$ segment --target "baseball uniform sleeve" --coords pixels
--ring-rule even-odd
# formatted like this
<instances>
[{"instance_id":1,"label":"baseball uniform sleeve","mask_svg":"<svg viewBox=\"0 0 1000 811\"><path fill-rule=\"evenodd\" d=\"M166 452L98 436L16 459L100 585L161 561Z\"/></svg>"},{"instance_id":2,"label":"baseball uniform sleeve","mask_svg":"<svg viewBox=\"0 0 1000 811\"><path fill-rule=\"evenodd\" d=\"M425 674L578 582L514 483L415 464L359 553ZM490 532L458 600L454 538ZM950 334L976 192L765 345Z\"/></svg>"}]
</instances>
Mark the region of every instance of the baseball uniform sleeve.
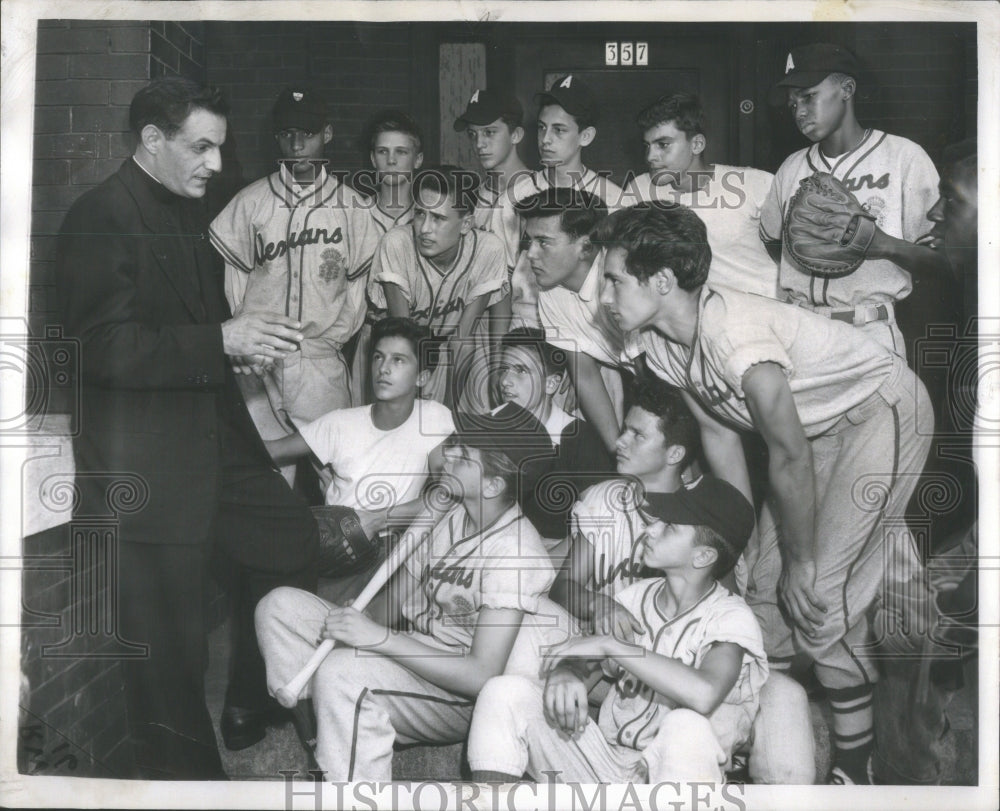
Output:
<instances>
[{"instance_id":1,"label":"baseball uniform sleeve","mask_svg":"<svg viewBox=\"0 0 1000 811\"><path fill-rule=\"evenodd\" d=\"M927 214L938 198L939 175L931 159L919 145L912 144L913 154L903 161L905 172L903 183L902 239L913 242L930 231L932 223L927 219Z\"/></svg>"},{"instance_id":2,"label":"baseball uniform sleeve","mask_svg":"<svg viewBox=\"0 0 1000 811\"><path fill-rule=\"evenodd\" d=\"M575 503L571 509L570 520L570 529L572 534L577 534L593 547L592 535L594 527L598 525L598 521L606 521L611 508L609 504L604 504L606 490L598 484L587 489Z\"/></svg>"},{"instance_id":3,"label":"baseball uniform sleeve","mask_svg":"<svg viewBox=\"0 0 1000 811\"><path fill-rule=\"evenodd\" d=\"M365 254L365 246L371 244L375 239L374 232L376 227L373 220L368 211L368 204L356 193L345 195L344 205L348 207L347 219L350 230L349 235L351 256L348 274L350 279L365 279L369 273L372 265L373 257Z\"/></svg>"},{"instance_id":4,"label":"baseball uniform sleeve","mask_svg":"<svg viewBox=\"0 0 1000 811\"><path fill-rule=\"evenodd\" d=\"M413 295L410 271L413 263L409 254L413 252L411 235L412 229L408 226L402 226L390 230L381 239L373 257L368 290L369 299L380 310L388 309L383 284L394 284L398 286L409 304L413 304Z\"/></svg>"},{"instance_id":5,"label":"baseball uniform sleeve","mask_svg":"<svg viewBox=\"0 0 1000 811\"><path fill-rule=\"evenodd\" d=\"M706 618L704 633L695 656L695 667L699 666L714 643L726 642L736 644L743 648L750 657L762 661L766 660L760 627L752 611L740 597L731 595L719 601L710 618Z\"/></svg>"},{"instance_id":6,"label":"baseball uniform sleeve","mask_svg":"<svg viewBox=\"0 0 1000 811\"><path fill-rule=\"evenodd\" d=\"M256 232L253 221L258 195L253 193L253 186L237 194L209 226L209 236L212 244L224 259L227 265L246 273L250 273L254 266L255 236Z\"/></svg>"},{"instance_id":7,"label":"baseball uniform sleeve","mask_svg":"<svg viewBox=\"0 0 1000 811\"><path fill-rule=\"evenodd\" d=\"M481 296L490 294L489 305L494 304L505 296L510 290L507 271L505 250L502 241L492 233L480 232L475 236L479 241L476 260L473 267L474 277L468 281L466 301L470 302Z\"/></svg>"},{"instance_id":8,"label":"baseball uniform sleeve","mask_svg":"<svg viewBox=\"0 0 1000 811\"><path fill-rule=\"evenodd\" d=\"M708 302L703 312L702 349L712 366L720 372L723 378L740 398L744 397L742 382L744 374L754 365L767 362L777 363L789 378L793 372L793 364L784 347L765 317L756 318L753 313L726 319L724 327L716 328L711 325L711 321L720 318L719 308Z\"/></svg>"},{"instance_id":9,"label":"baseball uniform sleeve","mask_svg":"<svg viewBox=\"0 0 1000 811\"><path fill-rule=\"evenodd\" d=\"M484 565L481 583L481 603L483 607L499 609L514 609L533 613L537 611L539 598L546 593L554 578L554 572L547 554L539 542L531 543L527 537L527 530L533 531L527 519L523 518L514 523L503 539L483 550Z\"/></svg>"},{"instance_id":10,"label":"baseball uniform sleeve","mask_svg":"<svg viewBox=\"0 0 1000 811\"><path fill-rule=\"evenodd\" d=\"M772 181L769 189L760 207L759 236L764 243L780 241L782 237L782 228L784 212L784 202L781 198L781 190L783 186L782 178L787 171L787 161L779 169Z\"/></svg>"},{"instance_id":11,"label":"baseball uniform sleeve","mask_svg":"<svg viewBox=\"0 0 1000 811\"><path fill-rule=\"evenodd\" d=\"M590 325L583 305L570 294L560 295L561 290L539 291L537 303L539 320L546 334L546 340L552 345L570 352L582 352L600 361L606 357L607 353L596 326ZM586 324L588 328L583 328L581 324Z\"/></svg>"}]
</instances>

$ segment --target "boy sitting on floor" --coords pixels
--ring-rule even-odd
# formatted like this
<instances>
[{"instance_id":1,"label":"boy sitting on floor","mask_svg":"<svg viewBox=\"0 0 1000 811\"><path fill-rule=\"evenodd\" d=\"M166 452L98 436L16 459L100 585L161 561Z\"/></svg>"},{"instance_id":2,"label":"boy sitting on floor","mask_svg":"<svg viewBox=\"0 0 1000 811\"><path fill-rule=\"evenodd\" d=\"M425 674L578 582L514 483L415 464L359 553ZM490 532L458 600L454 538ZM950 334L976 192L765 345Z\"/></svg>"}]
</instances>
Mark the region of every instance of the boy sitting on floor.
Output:
<instances>
[{"instance_id":1,"label":"boy sitting on floor","mask_svg":"<svg viewBox=\"0 0 1000 811\"><path fill-rule=\"evenodd\" d=\"M551 649L546 656L546 686L513 675L490 680L481 691L469 736L469 760L476 782L515 782L527 771L536 780L546 776L561 782L600 783L690 781L720 782L734 749L748 739L768 669L759 627L749 606L718 583L740 556L754 527L754 508L736 488L721 480L706 476L693 487L670 493L648 493L642 508L647 526L642 544L643 563L664 576L642 580L621 591L616 599L642 623L634 645L610 635L579 636ZM588 689L604 670L618 680L603 702L597 723L588 717Z\"/></svg>"},{"instance_id":2,"label":"boy sitting on floor","mask_svg":"<svg viewBox=\"0 0 1000 811\"><path fill-rule=\"evenodd\" d=\"M331 638L342 644L325 659L305 690L315 705L318 734L315 756L328 781L391 781L393 743L450 743L466 738L476 696L488 679L503 672L525 614L534 612L555 575L536 531L521 512L516 499L519 466L526 458L552 450L544 427L522 409L510 407L504 418L488 415L459 419L460 429L445 446L445 470L458 499L365 610L336 606L304 591L289 588L272 590L257 606L257 632L266 665L269 690L275 691L297 673L313 652L318 638ZM388 629L403 622L409 630L397 632Z\"/></svg>"}]
</instances>

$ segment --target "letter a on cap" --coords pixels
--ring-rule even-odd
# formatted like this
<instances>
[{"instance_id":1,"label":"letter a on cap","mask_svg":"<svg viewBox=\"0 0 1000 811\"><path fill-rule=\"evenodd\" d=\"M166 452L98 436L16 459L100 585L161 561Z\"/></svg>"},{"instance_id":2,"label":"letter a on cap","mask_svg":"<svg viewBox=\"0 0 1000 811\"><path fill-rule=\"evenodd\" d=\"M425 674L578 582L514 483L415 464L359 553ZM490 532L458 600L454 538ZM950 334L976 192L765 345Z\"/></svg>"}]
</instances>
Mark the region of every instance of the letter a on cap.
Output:
<instances>
[{"instance_id":1,"label":"letter a on cap","mask_svg":"<svg viewBox=\"0 0 1000 811\"><path fill-rule=\"evenodd\" d=\"M564 79L559 85L560 88L570 88L572 80L572 75L567 75Z\"/></svg>"},{"instance_id":2,"label":"letter a on cap","mask_svg":"<svg viewBox=\"0 0 1000 811\"><path fill-rule=\"evenodd\" d=\"M469 104L479 103L479 96L480 92L478 88L469 100Z\"/></svg>"},{"instance_id":3,"label":"letter a on cap","mask_svg":"<svg viewBox=\"0 0 1000 811\"><path fill-rule=\"evenodd\" d=\"M785 69L785 73L787 74L795 69L793 58L791 53L789 53L787 59Z\"/></svg>"}]
</instances>

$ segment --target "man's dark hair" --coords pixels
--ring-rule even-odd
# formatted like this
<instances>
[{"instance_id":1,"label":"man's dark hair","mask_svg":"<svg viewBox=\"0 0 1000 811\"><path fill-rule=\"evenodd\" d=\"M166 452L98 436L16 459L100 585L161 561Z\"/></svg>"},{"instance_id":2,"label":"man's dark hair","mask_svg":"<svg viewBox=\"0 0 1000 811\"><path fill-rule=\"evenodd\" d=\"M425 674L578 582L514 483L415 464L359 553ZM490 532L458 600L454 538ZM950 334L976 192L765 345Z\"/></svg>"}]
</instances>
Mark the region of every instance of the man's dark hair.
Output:
<instances>
[{"instance_id":1,"label":"man's dark hair","mask_svg":"<svg viewBox=\"0 0 1000 811\"><path fill-rule=\"evenodd\" d=\"M573 240L590 235L597 224L607 216L607 207L601 198L589 192L567 187L550 187L515 204L514 208L519 215L526 220L554 217L560 217L560 229Z\"/></svg>"},{"instance_id":2,"label":"man's dark hair","mask_svg":"<svg viewBox=\"0 0 1000 811\"><path fill-rule=\"evenodd\" d=\"M698 424L681 395L678 389L653 376L647 374L636 378L631 394L631 399L633 406L640 408L658 418L658 427L663 437L665 447L676 445L684 448L685 453L682 464L687 464L696 456L700 448L700 430Z\"/></svg>"},{"instance_id":3,"label":"man's dark hair","mask_svg":"<svg viewBox=\"0 0 1000 811\"><path fill-rule=\"evenodd\" d=\"M419 370L432 369L436 364L431 356L436 356L430 331L427 327L422 326L412 319L401 317L386 317L376 322L372 327L371 346L371 353L375 351L379 342L387 338L402 338L408 342L417 360Z\"/></svg>"},{"instance_id":4,"label":"man's dark hair","mask_svg":"<svg viewBox=\"0 0 1000 811\"><path fill-rule=\"evenodd\" d=\"M183 125L188 116L196 109L203 109L221 116L226 116L230 109L220 89L202 85L182 77L164 77L155 80L137 92L130 105L129 122L131 130L139 137L145 126L152 124L162 131L168 139L173 138Z\"/></svg>"},{"instance_id":5,"label":"man's dark hair","mask_svg":"<svg viewBox=\"0 0 1000 811\"><path fill-rule=\"evenodd\" d=\"M964 169L975 169L977 165L977 138L973 137L945 147L942 156L942 165L947 166L960 167Z\"/></svg>"},{"instance_id":6,"label":"man's dark hair","mask_svg":"<svg viewBox=\"0 0 1000 811\"><path fill-rule=\"evenodd\" d=\"M501 338L501 349L516 347L523 347L537 353L541 360L545 376L563 374L567 368L567 355L565 351L547 342L544 330L536 327L523 326L512 329Z\"/></svg>"},{"instance_id":7,"label":"man's dark hair","mask_svg":"<svg viewBox=\"0 0 1000 811\"><path fill-rule=\"evenodd\" d=\"M704 135L704 113L698 96L690 93L674 93L676 94L662 96L649 106L639 112L636 119L637 125L643 133L660 125L672 122L678 130L683 131L689 140L696 135Z\"/></svg>"},{"instance_id":8,"label":"man's dark hair","mask_svg":"<svg viewBox=\"0 0 1000 811\"><path fill-rule=\"evenodd\" d=\"M708 546L716 550L717 558L710 571L710 575L713 579L718 580L728 574L734 567L743 549L735 550L722 536L709 526L703 525L695 525L695 544Z\"/></svg>"},{"instance_id":9,"label":"man's dark hair","mask_svg":"<svg viewBox=\"0 0 1000 811\"><path fill-rule=\"evenodd\" d=\"M606 218L597 228L593 238L601 248L623 248L626 252L626 271L644 282L664 268L670 268L681 290L690 291L702 286L706 281L711 261L711 252L704 223L692 210L682 205L664 205L645 202L636 206L618 211Z\"/></svg>"},{"instance_id":10,"label":"man's dark hair","mask_svg":"<svg viewBox=\"0 0 1000 811\"><path fill-rule=\"evenodd\" d=\"M375 142L378 135L387 132L399 132L409 136L415 140L417 153L422 151L423 135L419 126L413 118L406 113L398 110L386 110L377 114L370 120L366 129L366 140L369 146L369 151L373 151L375 147Z\"/></svg>"},{"instance_id":11,"label":"man's dark hair","mask_svg":"<svg viewBox=\"0 0 1000 811\"><path fill-rule=\"evenodd\" d=\"M411 192L415 203L420 192L428 192L447 196L457 210L466 215L474 213L476 202L476 193L480 182L477 174L453 165L444 165L425 168L419 171L412 182Z\"/></svg>"}]
</instances>

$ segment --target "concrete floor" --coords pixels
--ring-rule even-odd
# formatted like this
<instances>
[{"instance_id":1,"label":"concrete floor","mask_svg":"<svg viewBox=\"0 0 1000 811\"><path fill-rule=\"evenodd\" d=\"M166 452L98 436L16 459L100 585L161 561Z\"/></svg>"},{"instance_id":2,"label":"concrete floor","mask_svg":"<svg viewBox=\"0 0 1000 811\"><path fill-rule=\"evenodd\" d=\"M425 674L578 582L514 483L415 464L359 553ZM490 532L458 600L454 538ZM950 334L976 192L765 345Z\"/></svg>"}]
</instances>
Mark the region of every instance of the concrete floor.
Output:
<instances>
[{"instance_id":1,"label":"concrete floor","mask_svg":"<svg viewBox=\"0 0 1000 811\"><path fill-rule=\"evenodd\" d=\"M281 772L298 772L303 780L307 778L308 758L299 741L291 722L269 729L267 737L259 744L239 752L230 752L222 746L218 723L223 708L230 644L229 624L223 624L210 634L210 665L206 684L209 709L213 718L225 769L232 780L250 780L281 779ZM943 784L948 785L975 785L976 767L974 732L976 717L975 685L967 679L966 686L957 692L948 707L949 731L944 740ZM394 760L394 780L436 779L446 780L459 778L454 772L461 755L461 745L438 747L415 747L397 753ZM811 700L810 707L816 743L816 774L822 779L830 769L829 712L824 701ZM974 676L975 659L969 674Z\"/></svg>"}]
</instances>

